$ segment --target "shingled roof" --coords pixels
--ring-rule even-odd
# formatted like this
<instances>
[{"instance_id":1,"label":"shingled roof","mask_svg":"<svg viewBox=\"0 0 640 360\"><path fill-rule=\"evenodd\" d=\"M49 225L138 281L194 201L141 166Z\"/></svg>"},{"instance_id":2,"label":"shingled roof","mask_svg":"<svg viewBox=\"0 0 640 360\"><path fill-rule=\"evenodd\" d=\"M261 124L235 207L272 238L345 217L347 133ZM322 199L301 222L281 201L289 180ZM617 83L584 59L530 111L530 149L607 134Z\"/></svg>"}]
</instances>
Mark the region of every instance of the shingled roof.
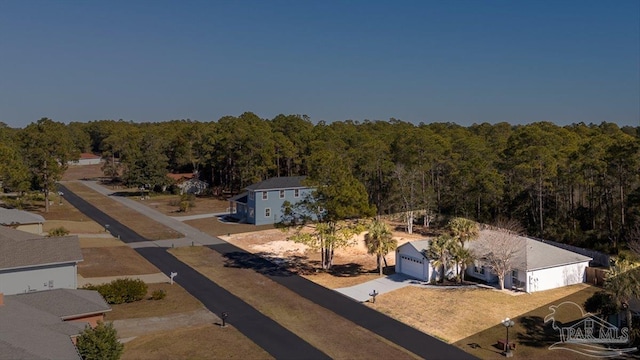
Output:
<instances>
[{"instance_id":1,"label":"shingled roof","mask_svg":"<svg viewBox=\"0 0 640 360\"><path fill-rule=\"evenodd\" d=\"M14 295L4 296L4 305L0 305L0 359L81 359L70 337L78 335L83 331L86 323L82 322L67 322L62 320L75 318L84 315L103 313L111 310L98 293L94 291L84 290L57 289Z\"/></svg>"},{"instance_id":2,"label":"shingled roof","mask_svg":"<svg viewBox=\"0 0 640 360\"><path fill-rule=\"evenodd\" d=\"M52 237L45 237L20 231L2 226L0 226L0 269L7 269L24 268L36 266L74 262L81 262L83 259L79 244L79 240L77 236Z\"/></svg>"},{"instance_id":3,"label":"shingled roof","mask_svg":"<svg viewBox=\"0 0 640 360\"><path fill-rule=\"evenodd\" d=\"M45 222L45 220L42 216L25 211L16 209L6 209L0 207L0 225L8 226L13 225L36 224Z\"/></svg>"},{"instance_id":4,"label":"shingled roof","mask_svg":"<svg viewBox=\"0 0 640 360\"><path fill-rule=\"evenodd\" d=\"M250 185L245 189L252 191L261 191L272 190L287 189L302 188L307 187L301 183L307 176L294 176L292 177L277 177L271 178L255 184Z\"/></svg>"}]
</instances>

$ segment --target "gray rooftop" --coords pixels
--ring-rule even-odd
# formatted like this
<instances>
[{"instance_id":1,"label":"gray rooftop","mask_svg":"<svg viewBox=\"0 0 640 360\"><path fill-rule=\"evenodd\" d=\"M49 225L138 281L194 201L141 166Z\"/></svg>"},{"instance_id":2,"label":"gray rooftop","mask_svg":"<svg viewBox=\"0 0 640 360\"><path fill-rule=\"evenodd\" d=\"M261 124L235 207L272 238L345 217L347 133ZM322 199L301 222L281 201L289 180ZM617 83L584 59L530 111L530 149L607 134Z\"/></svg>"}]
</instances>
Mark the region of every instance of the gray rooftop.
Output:
<instances>
[{"instance_id":1,"label":"gray rooftop","mask_svg":"<svg viewBox=\"0 0 640 360\"><path fill-rule=\"evenodd\" d=\"M592 260L592 258L567 250L530 238L522 236L515 236L509 240L516 243L516 248L520 250L515 254L513 261L514 267L528 271L578 263ZM480 240L490 241L491 237L497 236L498 232L494 230L482 230L480 233L480 239L468 243L470 249L476 250Z\"/></svg>"},{"instance_id":2,"label":"gray rooftop","mask_svg":"<svg viewBox=\"0 0 640 360\"><path fill-rule=\"evenodd\" d=\"M82 261L83 259L79 244L79 240L77 236L52 237L45 237L20 231L2 226L0 226L0 269L10 269L53 264L57 264Z\"/></svg>"},{"instance_id":3,"label":"gray rooftop","mask_svg":"<svg viewBox=\"0 0 640 360\"><path fill-rule=\"evenodd\" d=\"M77 307L77 315L82 315L86 309L94 309L96 313L110 311L108 305L102 300L103 305L98 304L96 296L102 298L97 292L85 290L58 289L17 295L4 296L4 305L0 305L0 355L0 359L81 359L70 337L80 334L84 328L86 323L80 322L65 322L57 312L69 313L72 306ZM61 304L66 302L70 304Z\"/></svg>"},{"instance_id":4,"label":"gray rooftop","mask_svg":"<svg viewBox=\"0 0 640 360\"><path fill-rule=\"evenodd\" d=\"M4 225L6 226L13 225L36 224L45 222L45 219L41 216L36 214L30 213L26 211L14 209L6 209L0 207L0 225Z\"/></svg>"},{"instance_id":5,"label":"gray rooftop","mask_svg":"<svg viewBox=\"0 0 640 360\"><path fill-rule=\"evenodd\" d=\"M285 189L302 188L307 187L301 183L307 176L295 176L293 177L277 177L271 178L255 184L250 185L245 189L252 191L261 191L270 190Z\"/></svg>"}]
</instances>

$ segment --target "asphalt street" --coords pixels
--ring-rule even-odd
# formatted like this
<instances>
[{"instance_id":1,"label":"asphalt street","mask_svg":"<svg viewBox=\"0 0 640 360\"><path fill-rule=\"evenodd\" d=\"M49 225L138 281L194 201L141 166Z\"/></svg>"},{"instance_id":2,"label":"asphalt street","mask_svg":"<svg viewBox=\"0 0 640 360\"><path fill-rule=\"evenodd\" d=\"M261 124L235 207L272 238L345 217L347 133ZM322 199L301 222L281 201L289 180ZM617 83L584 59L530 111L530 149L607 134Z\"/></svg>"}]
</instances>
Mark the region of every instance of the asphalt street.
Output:
<instances>
[{"instance_id":1,"label":"asphalt street","mask_svg":"<svg viewBox=\"0 0 640 360\"><path fill-rule=\"evenodd\" d=\"M374 310L339 293L316 284L304 278L292 273L265 259L247 252L233 245L216 238L221 243L207 246L235 262L235 266L252 268L300 295L377 334L425 359L473 359L473 356L452 345L448 344ZM178 272L176 281L214 313L228 312L230 322L253 341L278 359L283 358L309 359L326 357L326 355L227 291L178 260L161 247L144 247L134 249L165 273ZM147 240L94 207L59 184L68 201L89 217L102 224L109 224L109 231L126 243L142 242Z\"/></svg>"},{"instance_id":2,"label":"asphalt street","mask_svg":"<svg viewBox=\"0 0 640 360\"><path fill-rule=\"evenodd\" d=\"M211 311L219 316L225 311L228 315L227 321L255 343L277 359L329 359L328 356L279 324L261 313L242 300L221 287L177 259L160 247L146 247L135 249L142 256L164 273L178 272L173 280L206 306ZM147 240L129 228L116 221L76 195L63 185L59 185L60 190L64 192L64 196L67 201L93 220L102 224L109 224L109 231L126 243L142 242Z\"/></svg>"}]
</instances>

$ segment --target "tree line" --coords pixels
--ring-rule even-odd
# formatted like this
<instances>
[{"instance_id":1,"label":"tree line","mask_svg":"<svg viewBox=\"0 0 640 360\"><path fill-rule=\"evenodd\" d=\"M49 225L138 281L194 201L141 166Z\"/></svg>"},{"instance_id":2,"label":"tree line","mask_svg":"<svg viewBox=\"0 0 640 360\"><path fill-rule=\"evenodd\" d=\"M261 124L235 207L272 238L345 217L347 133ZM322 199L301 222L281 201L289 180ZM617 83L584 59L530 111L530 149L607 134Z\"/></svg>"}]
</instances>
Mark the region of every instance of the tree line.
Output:
<instances>
[{"instance_id":1,"label":"tree line","mask_svg":"<svg viewBox=\"0 0 640 360\"><path fill-rule=\"evenodd\" d=\"M104 174L132 186L160 187L169 183L166 172L197 172L220 194L237 193L250 184L272 177L306 175L312 178L328 178L327 174L347 171L361 183L378 214L403 214L409 232L414 224L428 225L446 217L463 217L486 223L502 218L516 219L530 235L608 251L615 251L625 244L632 229L640 224L640 127L618 127L615 123L558 125L548 122L521 125L481 123L466 127L451 123L415 124L395 119L387 121L362 121L314 122L304 115L279 115L270 120L248 112L238 116L226 116L214 122L181 120L153 123L136 123L120 120L103 120L65 124L44 118L18 130L0 123L0 178L5 188L22 191L37 189L47 192L65 169L67 161L84 151L102 154Z\"/></svg>"}]
</instances>

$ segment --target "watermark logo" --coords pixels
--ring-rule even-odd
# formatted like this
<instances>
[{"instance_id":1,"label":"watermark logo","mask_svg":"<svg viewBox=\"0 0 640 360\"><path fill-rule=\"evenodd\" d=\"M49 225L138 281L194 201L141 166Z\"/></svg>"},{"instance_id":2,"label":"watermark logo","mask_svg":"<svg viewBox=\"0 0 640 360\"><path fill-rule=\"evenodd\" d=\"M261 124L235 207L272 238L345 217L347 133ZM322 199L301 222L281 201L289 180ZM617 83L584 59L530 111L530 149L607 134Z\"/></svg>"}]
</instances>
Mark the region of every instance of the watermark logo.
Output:
<instances>
[{"instance_id":1,"label":"watermark logo","mask_svg":"<svg viewBox=\"0 0 640 360\"><path fill-rule=\"evenodd\" d=\"M569 350L586 356L595 357L615 357L637 351L637 347L629 348L612 348L611 346L618 346L629 343L629 329L625 327L620 328L590 313L585 313L582 307L576 303L567 301L557 305L553 305L548 308L552 312L546 316L544 320L545 323L552 322L552 328L558 332L560 340L549 347L550 350ZM560 320L567 316L572 317L571 321L564 322Z\"/></svg>"}]
</instances>

